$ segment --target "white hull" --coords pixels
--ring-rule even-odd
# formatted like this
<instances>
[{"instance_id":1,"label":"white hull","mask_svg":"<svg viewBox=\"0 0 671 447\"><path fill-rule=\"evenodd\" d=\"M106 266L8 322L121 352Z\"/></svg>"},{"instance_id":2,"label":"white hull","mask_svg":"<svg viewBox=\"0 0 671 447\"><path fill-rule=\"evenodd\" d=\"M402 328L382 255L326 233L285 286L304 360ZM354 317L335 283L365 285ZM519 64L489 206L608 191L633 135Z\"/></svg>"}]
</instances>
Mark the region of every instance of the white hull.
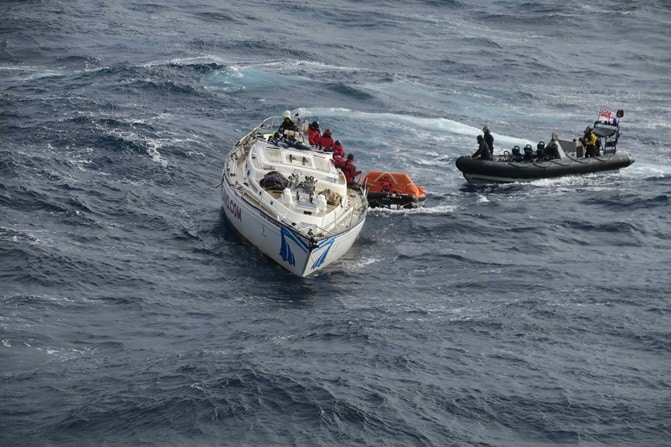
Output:
<instances>
[{"instance_id":1,"label":"white hull","mask_svg":"<svg viewBox=\"0 0 671 447\"><path fill-rule=\"evenodd\" d=\"M330 154L278 146L266 142L266 135L275 129L270 118L240 140L227 157L222 177L222 197L225 214L231 223L242 236L277 263L295 275L303 277L308 276L338 260L350 249L363 227L367 211L367 203L363 191L347 188L343 176L330 162ZM282 173L286 178L294 174L299 180L307 178L316 179L313 194L306 194L300 185L294 184L282 191L266 190L259 182L270 171ZM338 193L339 200L335 203L326 203L325 190Z\"/></svg>"}]
</instances>

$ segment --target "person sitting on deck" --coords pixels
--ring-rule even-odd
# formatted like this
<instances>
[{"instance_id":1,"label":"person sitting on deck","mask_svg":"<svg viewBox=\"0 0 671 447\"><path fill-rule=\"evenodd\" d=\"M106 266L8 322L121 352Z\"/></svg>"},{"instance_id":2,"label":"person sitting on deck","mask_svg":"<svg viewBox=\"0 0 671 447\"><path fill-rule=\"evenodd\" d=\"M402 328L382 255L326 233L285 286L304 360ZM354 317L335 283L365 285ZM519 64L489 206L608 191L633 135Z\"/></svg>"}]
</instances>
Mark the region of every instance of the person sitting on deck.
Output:
<instances>
[{"instance_id":1,"label":"person sitting on deck","mask_svg":"<svg viewBox=\"0 0 671 447\"><path fill-rule=\"evenodd\" d=\"M511 160L515 162L519 162L523 161L523 155L521 154L521 150L519 146L515 145L512 149L512 153Z\"/></svg>"},{"instance_id":2,"label":"person sitting on deck","mask_svg":"<svg viewBox=\"0 0 671 447\"><path fill-rule=\"evenodd\" d=\"M345 167L346 163L346 159L343 157L336 157L334 156L331 160L331 161L335 167L342 170Z\"/></svg>"},{"instance_id":3,"label":"person sitting on deck","mask_svg":"<svg viewBox=\"0 0 671 447\"><path fill-rule=\"evenodd\" d=\"M335 143L332 137L332 133L330 129L326 129L321 137L319 138L318 143L319 148L325 151L333 151L334 145Z\"/></svg>"},{"instance_id":4,"label":"person sitting on deck","mask_svg":"<svg viewBox=\"0 0 671 447\"><path fill-rule=\"evenodd\" d=\"M336 140L333 147L333 157L340 157L344 158L345 157L345 153L344 148L340 142L339 140Z\"/></svg>"},{"instance_id":5,"label":"person sitting on deck","mask_svg":"<svg viewBox=\"0 0 671 447\"><path fill-rule=\"evenodd\" d=\"M334 144L332 163L338 168L342 169L346 165L345 152L343 147L338 140Z\"/></svg>"},{"instance_id":6,"label":"person sitting on deck","mask_svg":"<svg viewBox=\"0 0 671 447\"><path fill-rule=\"evenodd\" d=\"M277 145L279 141L281 138L279 132L275 131L269 135L268 140L270 142L272 142Z\"/></svg>"},{"instance_id":7,"label":"person sitting on deck","mask_svg":"<svg viewBox=\"0 0 671 447\"><path fill-rule=\"evenodd\" d=\"M280 125L278 129L278 131L282 136L285 135L285 131L296 131L299 129L291 118L291 114L289 110L284 113L284 119Z\"/></svg>"},{"instance_id":8,"label":"person sitting on deck","mask_svg":"<svg viewBox=\"0 0 671 447\"><path fill-rule=\"evenodd\" d=\"M319 142L319 138L321 137L321 133L318 121L314 121L310 123L308 130L308 136L309 144L312 146L317 146Z\"/></svg>"}]
</instances>

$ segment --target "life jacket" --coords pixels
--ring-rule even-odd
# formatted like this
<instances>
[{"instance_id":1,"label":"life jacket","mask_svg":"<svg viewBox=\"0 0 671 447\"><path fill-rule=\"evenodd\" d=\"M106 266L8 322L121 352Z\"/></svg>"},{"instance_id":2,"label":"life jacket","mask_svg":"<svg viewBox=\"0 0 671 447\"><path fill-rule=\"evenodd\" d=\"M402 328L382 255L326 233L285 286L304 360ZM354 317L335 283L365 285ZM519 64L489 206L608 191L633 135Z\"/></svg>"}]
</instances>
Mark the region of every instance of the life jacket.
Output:
<instances>
[{"instance_id":1,"label":"life jacket","mask_svg":"<svg viewBox=\"0 0 671 447\"><path fill-rule=\"evenodd\" d=\"M585 134L585 145L588 146L596 146L597 142L597 137L593 132L589 132L589 134Z\"/></svg>"}]
</instances>

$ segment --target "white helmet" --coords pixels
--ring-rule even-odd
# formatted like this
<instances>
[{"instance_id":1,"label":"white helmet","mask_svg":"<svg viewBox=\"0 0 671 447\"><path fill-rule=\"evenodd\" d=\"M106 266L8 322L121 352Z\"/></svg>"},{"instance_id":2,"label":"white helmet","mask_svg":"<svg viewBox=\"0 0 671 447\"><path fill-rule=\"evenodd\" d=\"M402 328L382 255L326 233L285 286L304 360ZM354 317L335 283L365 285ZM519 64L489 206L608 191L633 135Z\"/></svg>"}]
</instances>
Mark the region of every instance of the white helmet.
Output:
<instances>
[{"instance_id":1,"label":"white helmet","mask_svg":"<svg viewBox=\"0 0 671 447\"><path fill-rule=\"evenodd\" d=\"M291 112L287 110L287 111L284 112L283 117L286 118L291 118Z\"/></svg>"}]
</instances>

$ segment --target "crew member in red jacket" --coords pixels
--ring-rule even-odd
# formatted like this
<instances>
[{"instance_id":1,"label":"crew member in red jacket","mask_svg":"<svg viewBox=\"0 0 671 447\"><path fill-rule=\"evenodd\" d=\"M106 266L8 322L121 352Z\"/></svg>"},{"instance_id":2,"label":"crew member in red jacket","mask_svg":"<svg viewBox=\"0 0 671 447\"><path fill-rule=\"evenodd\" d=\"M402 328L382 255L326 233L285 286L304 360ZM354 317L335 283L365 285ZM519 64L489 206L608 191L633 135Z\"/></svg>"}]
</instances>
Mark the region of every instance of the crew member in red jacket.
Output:
<instances>
[{"instance_id":1,"label":"crew member in red jacket","mask_svg":"<svg viewBox=\"0 0 671 447\"><path fill-rule=\"evenodd\" d=\"M321 136L321 132L319 127L319 123L316 121L314 121L310 123L308 130L308 134L309 144L312 146L316 146L319 144L319 140Z\"/></svg>"},{"instance_id":2,"label":"crew member in red jacket","mask_svg":"<svg viewBox=\"0 0 671 447\"><path fill-rule=\"evenodd\" d=\"M323 133L323 135L319 138L318 145L320 148L326 151L332 151L334 146L334 141L332 137L332 133L330 129L326 129Z\"/></svg>"},{"instance_id":3,"label":"crew member in red jacket","mask_svg":"<svg viewBox=\"0 0 671 447\"><path fill-rule=\"evenodd\" d=\"M344 173L348 186L356 185L356 177L361 174L361 171L357 171L355 165L353 164L354 158L353 154L349 153L345 165L342 169Z\"/></svg>"},{"instance_id":4,"label":"crew member in red jacket","mask_svg":"<svg viewBox=\"0 0 671 447\"><path fill-rule=\"evenodd\" d=\"M343 147L339 140L336 140L334 144L333 151L333 157L341 157L344 159L345 156L345 152Z\"/></svg>"},{"instance_id":5,"label":"crew member in red jacket","mask_svg":"<svg viewBox=\"0 0 671 447\"><path fill-rule=\"evenodd\" d=\"M341 169L341 170L345 167L346 163L345 157L335 156L331 159L331 161L335 167Z\"/></svg>"}]
</instances>

